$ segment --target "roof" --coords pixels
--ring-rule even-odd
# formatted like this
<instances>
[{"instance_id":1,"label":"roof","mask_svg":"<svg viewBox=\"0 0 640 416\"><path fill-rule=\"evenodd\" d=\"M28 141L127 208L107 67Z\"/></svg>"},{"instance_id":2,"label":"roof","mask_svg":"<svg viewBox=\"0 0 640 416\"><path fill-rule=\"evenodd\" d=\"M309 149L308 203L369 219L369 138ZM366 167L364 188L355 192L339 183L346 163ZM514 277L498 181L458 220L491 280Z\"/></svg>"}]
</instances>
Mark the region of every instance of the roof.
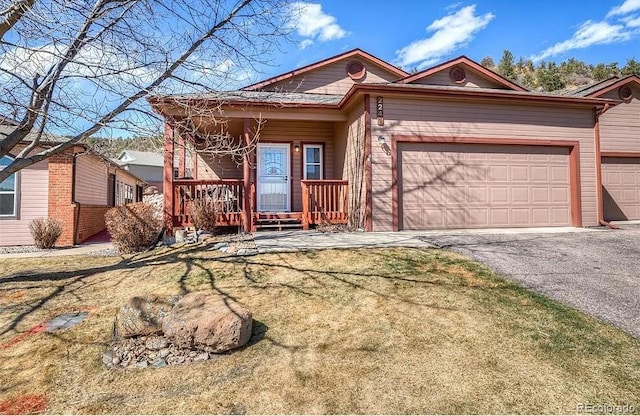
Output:
<instances>
[{"instance_id":1,"label":"roof","mask_svg":"<svg viewBox=\"0 0 640 416\"><path fill-rule=\"evenodd\" d=\"M39 141L44 144L59 144L68 142L70 138L63 136L59 136L43 133ZM7 124L1 121L0 122L0 139L4 138L13 132L17 126L12 124ZM22 141L25 142L31 142L35 140L38 134L29 131Z\"/></svg>"},{"instance_id":2,"label":"roof","mask_svg":"<svg viewBox=\"0 0 640 416\"><path fill-rule=\"evenodd\" d=\"M497 73L486 68L465 56L463 55L415 74L408 75L396 82L406 84L418 80L461 64L468 66L486 78L487 78L508 89L518 91L526 91L526 89L518 85Z\"/></svg>"},{"instance_id":3,"label":"roof","mask_svg":"<svg viewBox=\"0 0 640 416\"><path fill-rule=\"evenodd\" d=\"M592 93L611 85L617 82L620 78L618 76L614 76L607 79L582 86L572 90L567 91L563 94L568 95L586 97Z\"/></svg>"},{"instance_id":4,"label":"roof","mask_svg":"<svg viewBox=\"0 0 640 416\"><path fill-rule=\"evenodd\" d=\"M160 167L164 166L164 160L163 155L158 153L152 152L148 152L129 150L123 150L118 157L118 160L114 160L114 162L121 166L125 166L130 164L135 165L153 166ZM129 155L133 159L126 160L122 160L122 158L125 154Z\"/></svg>"},{"instance_id":5,"label":"roof","mask_svg":"<svg viewBox=\"0 0 640 416\"><path fill-rule=\"evenodd\" d=\"M438 95L465 98L524 100L550 104L602 106L606 104L618 104L619 100L602 99L592 96L529 91L494 72L484 67L465 56L461 56L416 74L411 75L380 60L358 49L350 51L282 75L246 87L239 91L231 91L176 95L155 96L147 98L155 110L162 114L164 109L158 108L157 104L178 104L186 106L209 101L216 105L235 105L244 106L248 105L285 107L290 108L343 109L356 94L363 93L390 92L403 94ZM394 82L384 83L357 83L352 85L345 95L336 95L312 93L253 91L259 88L346 58L351 56L358 56L373 60L379 65L387 65L403 77ZM412 84L412 82L456 65L464 65L474 70L477 74L505 87L504 89L476 87L471 88L459 85L446 85ZM582 89L576 92L584 91L587 95L590 90ZM638 81L640 86L640 78L635 77Z\"/></svg>"},{"instance_id":6,"label":"roof","mask_svg":"<svg viewBox=\"0 0 640 416\"><path fill-rule=\"evenodd\" d=\"M636 86L640 87L640 77L636 75L630 75L620 78L611 78L603 82L584 91L581 91L580 94L584 94L588 97L598 97L610 91L630 83L636 84Z\"/></svg>"},{"instance_id":7,"label":"roof","mask_svg":"<svg viewBox=\"0 0 640 416\"><path fill-rule=\"evenodd\" d=\"M260 89L268 85L294 77L295 76L303 74L321 67L329 65L344 59L356 57L369 61L385 69L390 72L395 74L400 78L408 76L409 74L403 70L358 48L351 50L343 53L309 65L278 75L242 88L242 90L248 91Z\"/></svg>"},{"instance_id":8,"label":"roof","mask_svg":"<svg viewBox=\"0 0 640 416\"><path fill-rule=\"evenodd\" d=\"M476 97L478 98L528 100L538 102L565 104L589 105L593 106L613 103L618 104L618 100L603 99L599 98L565 96L549 93L539 92L506 90L476 87L472 88L461 86L450 86L419 84L407 84L391 83L389 84L366 84L354 85L341 101L341 106L360 90L367 92L399 92L421 94Z\"/></svg>"},{"instance_id":9,"label":"roof","mask_svg":"<svg viewBox=\"0 0 640 416\"><path fill-rule=\"evenodd\" d=\"M274 92L252 91L238 90L240 91L233 91L202 93L178 95L160 96L153 98L162 101L168 98L179 101L184 100L188 100L201 101L199 100L233 103L264 103L286 105L335 105L339 103L343 96L339 95L289 92Z\"/></svg>"}]
</instances>

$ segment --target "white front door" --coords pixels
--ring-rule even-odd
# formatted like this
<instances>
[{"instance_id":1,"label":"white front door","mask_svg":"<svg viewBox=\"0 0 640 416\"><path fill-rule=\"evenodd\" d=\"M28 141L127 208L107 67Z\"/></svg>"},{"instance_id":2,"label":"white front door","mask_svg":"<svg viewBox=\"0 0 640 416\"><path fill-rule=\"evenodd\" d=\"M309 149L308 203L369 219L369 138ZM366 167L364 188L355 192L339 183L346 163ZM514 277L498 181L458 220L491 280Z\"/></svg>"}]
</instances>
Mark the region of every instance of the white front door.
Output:
<instances>
[{"instance_id":1,"label":"white front door","mask_svg":"<svg viewBox=\"0 0 640 416\"><path fill-rule=\"evenodd\" d=\"M286 212L290 211L290 144L258 144L257 153L257 209L261 212Z\"/></svg>"}]
</instances>

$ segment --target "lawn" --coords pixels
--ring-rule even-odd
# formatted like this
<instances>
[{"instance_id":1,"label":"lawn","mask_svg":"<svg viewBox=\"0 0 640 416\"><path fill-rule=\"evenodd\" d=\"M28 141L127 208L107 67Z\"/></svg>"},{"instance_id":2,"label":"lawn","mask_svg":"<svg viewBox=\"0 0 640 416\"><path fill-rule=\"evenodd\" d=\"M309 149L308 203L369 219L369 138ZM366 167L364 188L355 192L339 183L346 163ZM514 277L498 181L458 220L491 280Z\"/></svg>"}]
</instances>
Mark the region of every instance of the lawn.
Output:
<instances>
[{"instance_id":1,"label":"lawn","mask_svg":"<svg viewBox=\"0 0 640 416\"><path fill-rule=\"evenodd\" d=\"M339 250L224 258L218 251L185 247L126 258L82 257L0 260L0 402L31 394L46 402L47 413L575 413L579 403L631 404L640 410L640 341L617 329L504 280L482 266L449 251L405 249ZM256 321L250 346L202 363L157 369L115 370L106 368L100 357L110 343L114 314L131 295L175 294L204 290L227 294L250 308ZM91 311L87 321L63 332L22 335L51 315L81 309Z\"/></svg>"}]
</instances>

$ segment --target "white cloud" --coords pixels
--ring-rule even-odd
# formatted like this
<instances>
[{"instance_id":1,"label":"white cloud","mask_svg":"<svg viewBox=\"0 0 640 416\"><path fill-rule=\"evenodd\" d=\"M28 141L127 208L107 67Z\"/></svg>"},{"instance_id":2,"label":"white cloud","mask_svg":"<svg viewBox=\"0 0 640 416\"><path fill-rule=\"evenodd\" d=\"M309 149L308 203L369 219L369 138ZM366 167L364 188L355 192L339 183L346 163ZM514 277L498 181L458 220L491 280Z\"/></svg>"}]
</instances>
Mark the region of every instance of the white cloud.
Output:
<instances>
[{"instance_id":1,"label":"white cloud","mask_svg":"<svg viewBox=\"0 0 640 416\"><path fill-rule=\"evenodd\" d=\"M640 10L640 0L625 0L622 4L615 7L611 9L608 13L606 17L621 16L631 13L635 11Z\"/></svg>"},{"instance_id":2,"label":"white cloud","mask_svg":"<svg viewBox=\"0 0 640 416\"><path fill-rule=\"evenodd\" d=\"M628 28L640 28L640 16L628 16L621 19L625 24Z\"/></svg>"},{"instance_id":3,"label":"white cloud","mask_svg":"<svg viewBox=\"0 0 640 416\"><path fill-rule=\"evenodd\" d=\"M489 13L481 15L476 15L476 5L470 5L433 22L426 28L427 32L434 32L429 38L417 40L404 47L396 52L399 65L404 66L419 64L417 68L423 68L434 63L453 51L468 43L473 37L473 35L487 26L489 22L495 18L495 14Z\"/></svg>"},{"instance_id":4,"label":"white cloud","mask_svg":"<svg viewBox=\"0 0 640 416\"><path fill-rule=\"evenodd\" d=\"M339 25L335 17L327 14L322 10L322 5L318 3L295 2L290 5L290 25L301 37L305 38L300 45L301 49L308 47L316 40L323 42L339 39L348 35L348 32Z\"/></svg>"},{"instance_id":5,"label":"white cloud","mask_svg":"<svg viewBox=\"0 0 640 416\"><path fill-rule=\"evenodd\" d=\"M589 20L582 24L573 35L570 39L558 43L544 50L537 55L530 57L534 61L538 61L576 49L581 49L596 45L609 44L629 40L636 33L626 30L624 25L620 24L611 24L605 21L595 22Z\"/></svg>"},{"instance_id":6,"label":"white cloud","mask_svg":"<svg viewBox=\"0 0 640 416\"><path fill-rule=\"evenodd\" d=\"M304 39L300 44L300 49L305 49L310 46L313 45L314 41L311 39Z\"/></svg>"}]
</instances>

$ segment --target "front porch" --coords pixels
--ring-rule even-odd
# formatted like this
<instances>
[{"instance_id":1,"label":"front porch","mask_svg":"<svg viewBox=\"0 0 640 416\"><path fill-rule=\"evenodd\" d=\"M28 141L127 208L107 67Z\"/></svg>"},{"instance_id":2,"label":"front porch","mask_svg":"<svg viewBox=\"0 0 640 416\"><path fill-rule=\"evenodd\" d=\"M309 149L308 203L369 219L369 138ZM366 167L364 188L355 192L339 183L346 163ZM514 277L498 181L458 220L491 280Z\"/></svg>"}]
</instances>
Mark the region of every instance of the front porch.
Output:
<instances>
[{"instance_id":1,"label":"front porch","mask_svg":"<svg viewBox=\"0 0 640 416\"><path fill-rule=\"evenodd\" d=\"M348 182L341 180L303 180L299 181L302 211L259 211L255 182L250 182L246 188L244 179L203 180L191 179L177 179L172 181L171 228L181 228L193 226L190 210L190 202L205 197L210 199L218 209L216 223L217 227L240 227L247 232L254 232L262 225L272 223L281 229L291 225L299 225L306 230L313 226L324 224L348 224ZM271 198L268 193L263 198Z\"/></svg>"}]
</instances>

